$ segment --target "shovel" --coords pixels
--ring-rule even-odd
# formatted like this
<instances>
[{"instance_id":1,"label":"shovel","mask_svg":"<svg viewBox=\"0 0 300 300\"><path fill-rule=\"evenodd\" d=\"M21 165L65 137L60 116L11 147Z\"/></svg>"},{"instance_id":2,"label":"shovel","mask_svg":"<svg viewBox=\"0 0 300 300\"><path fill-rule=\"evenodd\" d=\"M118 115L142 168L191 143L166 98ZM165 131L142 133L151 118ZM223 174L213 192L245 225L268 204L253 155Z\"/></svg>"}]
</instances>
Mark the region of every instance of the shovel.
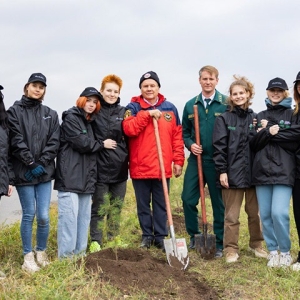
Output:
<instances>
[{"instance_id":1,"label":"shovel","mask_svg":"<svg viewBox=\"0 0 300 300\"><path fill-rule=\"evenodd\" d=\"M175 234L172 217L169 197L166 177L165 176L165 171L162 152L160 139L157 120L153 117L153 122L156 142L159 161L162 179L162 183L166 207L168 222L170 234L171 239L164 239L164 243L165 251L167 256L167 260L170 266L175 267L181 270L185 270L188 265L189 261L188 252L185 238L176 239Z\"/></svg>"},{"instance_id":2,"label":"shovel","mask_svg":"<svg viewBox=\"0 0 300 300\"><path fill-rule=\"evenodd\" d=\"M206 207L205 202L204 183L203 179L202 162L201 154L197 156L197 162L198 170L199 184L201 203L202 218L203 228L203 234L195 234L194 239L195 237L195 248L198 253L200 253L201 257L205 259L210 259L214 258L216 251L216 236L213 234L207 234L207 230ZM198 105L193 105L194 113L195 133L196 143L199 147L201 145L200 140L200 130L198 114Z\"/></svg>"}]
</instances>

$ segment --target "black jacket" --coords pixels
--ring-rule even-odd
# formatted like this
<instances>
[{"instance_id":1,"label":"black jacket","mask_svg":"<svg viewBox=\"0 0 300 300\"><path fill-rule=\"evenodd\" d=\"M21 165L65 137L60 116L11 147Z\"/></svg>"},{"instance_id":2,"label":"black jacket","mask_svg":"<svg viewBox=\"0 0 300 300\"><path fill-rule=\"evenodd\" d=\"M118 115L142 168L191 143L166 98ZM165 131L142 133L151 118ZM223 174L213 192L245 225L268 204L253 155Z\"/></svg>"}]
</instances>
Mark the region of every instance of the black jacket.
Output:
<instances>
[{"instance_id":1,"label":"black jacket","mask_svg":"<svg viewBox=\"0 0 300 300\"><path fill-rule=\"evenodd\" d=\"M55 162L54 162L59 146L59 136L60 132L57 112L42 104L42 102L37 100L31 99L23 96L21 100L14 103L8 110L8 119L10 135L11 156L13 168L15 175L15 185L31 185L36 184L54 179L55 167ZM30 182L27 181L24 176L28 169L28 165L33 161L42 164L45 168L47 174L46 174L34 179Z\"/></svg>"},{"instance_id":2,"label":"black jacket","mask_svg":"<svg viewBox=\"0 0 300 300\"><path fill-rule=\"evenodd\" d=\"M128 177L128 154L127 143L122 128L122 123L125 112L125 107L120 106L120 97L115 104L109 104L102 99L100 100L101 106L100 112L96 117L95 122L92 124L97 141L98 139L102 144L102 148L100 152L98 152L97 159L97 182L106 183L113 183L125 181ZM113 150L104 148L103 143L105 139L114 139L117 143L117 148Z\"/></svg>"},{"instance_id":3,"label":"black jacket","mask_svg":"<svg viewBox=\"0 0 300 300\"><path fill-rule=\"evenodd\" d=\"M253 154L250 148L249 141L255 134L255 129L253 125L253 119L256 118L256 114L250 109L244 110L238 107L234 107L230 113L229 109L218 117L216 119L214 127L213 140L213 145L215 149L214 154L214 159L217 175L217 186L222 187L219 180L220 174L227 173L228 178L229 188L247 188L251 187L251 171L253 159Z\"/></svg>"},{"instance_id":4,"label":"black jacket","mask_svg":"<svg viewBox=\"0 0 300 300\"><path fill-rule=\"evenodd\" d=\"M61 135L59 152L57 158L57 166L54 189L61 191L92 194L94 192L97 175L96 152L100 150L102 146L94 137L91 125L94 116L88 121L85 116L83 109L77 107L73 107L66 111L62 114Z\"/></svg>"},{"instance_id":5,"label":"black jacket","mask_svg":"<svg viewBox=\"0 0 300 300\"><path fill-rule=\"evenodd\" d=\"M257 133L250 143L251 148L255 151L255 157L253 165L253 185L280 184L292 186L294 185L296 165L294 151L288 150L282 142L284 143L287 136L296 137L294 130L290 128L292 120L293 111L290 107L291 103L291 98L286 98L277 105L273 106L266 99L267 106L267 110L260 112L257 116L257 121L259 126L261 120L264 119L268 120L268 126ZM275 135L271 135L269 132L269 127L275 124L279 124L280 128L279 133Z\"/></svg>"},{"instance_id":6,"label":"black jacket","mask_svg":"<svg viewBox=\"0 0 300 300\"><path fill-rule=\"evenodd\" d=\"M14 175L10 167L8 159L9 151L9 150L8 129L4 129L1 125L0 128L0 197L3 195L7 195L8 191L8 188L9 184L14 184Z\"/></svg>"}]
</instances>

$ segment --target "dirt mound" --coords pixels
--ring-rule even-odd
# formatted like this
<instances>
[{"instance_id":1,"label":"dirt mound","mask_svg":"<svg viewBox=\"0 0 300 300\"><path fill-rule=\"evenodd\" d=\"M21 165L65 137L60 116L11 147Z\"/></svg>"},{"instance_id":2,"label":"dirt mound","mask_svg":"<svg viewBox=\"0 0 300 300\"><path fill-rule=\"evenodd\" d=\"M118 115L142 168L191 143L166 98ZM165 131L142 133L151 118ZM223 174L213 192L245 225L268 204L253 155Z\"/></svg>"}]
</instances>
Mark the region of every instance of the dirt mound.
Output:
<instances>
[{"instance_id":1,"label":"dirt mound","mask_svg":"<svg viewBox=\"0 0 300 300\"><path fill-rule=\"evenodd\" d=\"M105 249L105 250L87 255L85 262L85 266L88 271L92 273L97 273L102 281L108 282L121 291L123 295L131 295L138 291L146 293L150 299L218 299L217 293L205 284L198 274L186 271L179 271L169 266L166 262L165 255L154 249L154 252L141 249L120 249L115 252L111 249ZM153 255L158 253L162 257L154 257Z\"/></svg>"}]
</instances>

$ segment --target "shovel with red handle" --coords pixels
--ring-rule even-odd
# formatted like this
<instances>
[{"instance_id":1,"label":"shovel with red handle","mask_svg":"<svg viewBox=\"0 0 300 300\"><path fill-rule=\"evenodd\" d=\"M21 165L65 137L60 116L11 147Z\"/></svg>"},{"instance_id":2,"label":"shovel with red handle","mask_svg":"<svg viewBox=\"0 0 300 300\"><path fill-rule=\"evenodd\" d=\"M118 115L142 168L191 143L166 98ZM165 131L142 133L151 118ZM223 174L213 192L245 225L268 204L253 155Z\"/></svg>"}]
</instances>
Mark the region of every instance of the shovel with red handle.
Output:
<instances>
[{"instance_id":1,"label":"shovel with red handle","mask_svg":"<svg viewBox=\"0 0 300 300\"><path fill-rule=\"evenodd\" d=\"M159 161L162 179L162 183L166 207L168 222L170 234L171 239L164 239L165 252L167 256L167 260L170 266L178 268L184 271L188 265L189 261L188 252L185 238L176 239L172 216L168 191L167 182L166 178L162 152L157 120L153 117L153 122L156 142Z\"/></svg>"},{"instance_id":2,"label":"shovel with red handle","mask_svg":"<svg viewBox=\"0 0 300 300\"><path fill-rule=\"evenodd\" d=\"M202 160L201 154L197 156L197 164L198 170L199 184L201 203L202 218L203 228L203 234L195 234L194 239L195 237L195 248L198 253L200 253L201 257L206 259L210 259L214 257L216 252L216 236L213 234L207 234L207 226L206 209L205 200L204 183L203 179ZM200 140L200 129L198 113L198 105L193 105L194 113L195 133L196 143L199 147L201 145Z\"/></svg>"}]
</instances>

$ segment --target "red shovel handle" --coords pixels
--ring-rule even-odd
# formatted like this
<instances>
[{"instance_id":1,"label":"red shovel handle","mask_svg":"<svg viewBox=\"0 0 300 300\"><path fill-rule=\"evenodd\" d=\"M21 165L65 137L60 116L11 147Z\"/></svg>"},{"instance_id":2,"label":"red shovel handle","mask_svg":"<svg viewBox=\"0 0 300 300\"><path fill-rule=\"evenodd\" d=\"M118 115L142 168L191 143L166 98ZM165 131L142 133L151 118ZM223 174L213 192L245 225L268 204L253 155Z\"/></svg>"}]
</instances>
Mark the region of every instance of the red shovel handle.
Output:
<instances>
[{"instance_id":1,"label":"red shovel handle","mask_svg":"<svg viewBox=\"0 0 300 300\"><path fill-rule=\"evenodd\" d=\"M198 170L199 184L200 192L201 204L202 216L202 220L203 224L207 224L206 213L205 199L204 186L203 175L202 162L202 158L201 154L197 156L197 164ZM198 113L198 107L199 106L195 105L193 107L194 111L194 115L195 131L196 144L199 146L201 145L200 140L200 129Z\"/></svg>"},{"instance_id":2,"label":"red shovel handle","mask_svg":"<svg viewBox=\"0 0 300 300\"><path fill-rule=\"evenodd\" d=\"M165 173L165 169L163 159L162 151L159 133L158 127L158 123L156 119L154 118L153 117L153 121L155 136L157 148L159 162L160 166L162 181L164 195L166 207L167 215L169 226L173 226L173 222L172 217L170 203L167 184Z\"/></svg>"}]
</instances>

